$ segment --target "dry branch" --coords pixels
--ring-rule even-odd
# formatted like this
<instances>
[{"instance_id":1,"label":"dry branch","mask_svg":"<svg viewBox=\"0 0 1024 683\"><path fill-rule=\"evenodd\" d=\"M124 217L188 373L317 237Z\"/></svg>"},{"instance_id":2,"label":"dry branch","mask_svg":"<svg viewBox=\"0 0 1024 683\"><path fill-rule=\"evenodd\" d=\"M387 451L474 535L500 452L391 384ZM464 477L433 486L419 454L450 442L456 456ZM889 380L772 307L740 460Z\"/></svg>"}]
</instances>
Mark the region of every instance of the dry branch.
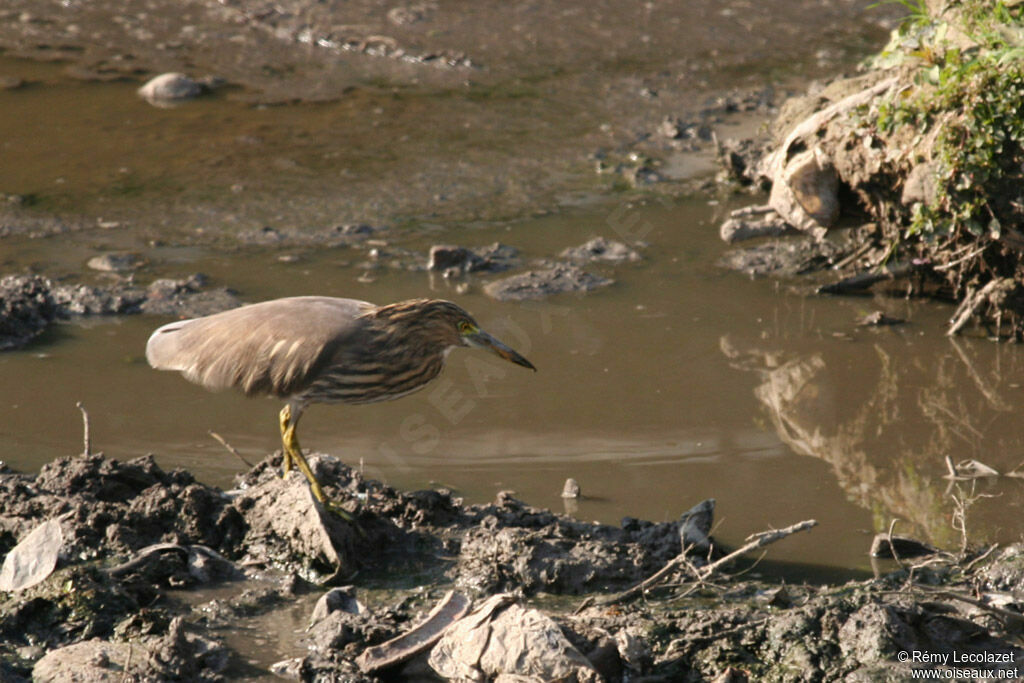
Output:
<instances>
[{"instance_id":1,"label":"dry branch","mask_svg":"<svg viewBox=\"0 0 1024 683\"><path fill-rule=\"evenodd\" d=\"M773 543L791 535L811 528L817 525L817 520L807 520L781 529L761 532L748 537L748 542L738 549L714 562L698 569L696 579L702 581L708 579L723 566L745 554ZM599 606L606 606L631 599L653 587L681 565L688 563L687 552L688 548L684 548L680 553L654 574L638 584L622 592L596 602Z\"/></svg>"}]
</instances>

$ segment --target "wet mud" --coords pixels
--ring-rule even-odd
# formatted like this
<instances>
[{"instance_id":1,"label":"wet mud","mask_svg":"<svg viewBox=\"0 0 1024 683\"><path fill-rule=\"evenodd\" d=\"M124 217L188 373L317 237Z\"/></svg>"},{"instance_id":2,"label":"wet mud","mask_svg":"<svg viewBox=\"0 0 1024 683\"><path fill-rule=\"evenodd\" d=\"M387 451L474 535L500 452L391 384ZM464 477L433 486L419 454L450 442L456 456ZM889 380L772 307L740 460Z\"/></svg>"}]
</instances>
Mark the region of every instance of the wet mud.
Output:
<instances>
[{"instance_id":1,"label":"wet mud","mask_svg":"<svg viewBox=\"0 0 1024 683\"><path fill-rule=\"evenodd\" d=\"M75 316L147 314L192 317L206 315L240 305L238 298L227 288L203 288L206 278L199 273L185 279L157 279L144 289L127 280L107 286L57 283L41 276L7 276L0 279L0 350L22 347L44 332L53 321Z\"/></svg>"},{"instance_id":2,"label":"wet mud","mask_svg":"<svg viewBox=\"0 0 1024 683\"><path fill-rule=\"evenodd\" d=\"M122 463L96 454L54 460L35 475L0 473L0 551L12 555L40 520L55 520L61 529L57 567L4 595L0 607L0 663L6 680L64 680L72 666L81 680L215 680L255 673L225 642L224 633L240 616L271 614L305 595L321 597L309 614L310 628L294 637L309 653L272 666L278 675L297 680L389 680L521 676L528 680L708 680L729 674L728 680L904 680L912 668L935 668L898 655L902 652L956 653L963 661L985 661L987 669L1012 669L1024 654L1014 643L1024 620L1014 608L1012 591L1022 578L1024 552L1017 546L963 557L932 553L873 579L835 587L773 583L770 564L756 581L722 575L699 581L701 567L727 551L711 542L710 549L682 548L686 521L654 523L626 519L621 526L587 523L524 504L506 493L487 505L466 505L445 490L402 492L362 476L330 456L312 455L311 462L331 498L355 515L356 528L316 505L301 476L279 477L280 457L272 456L238 479L238 488L227 492L198 483L184 470L163 471L150 456ZM676 568L663 584L651 584L639 603L626 590L673 562ZM181 595L214 584L228 588L219 599L190 605ZM449 588L462 597L451 609L428 612Z\"/></svg>"}]
</instances>

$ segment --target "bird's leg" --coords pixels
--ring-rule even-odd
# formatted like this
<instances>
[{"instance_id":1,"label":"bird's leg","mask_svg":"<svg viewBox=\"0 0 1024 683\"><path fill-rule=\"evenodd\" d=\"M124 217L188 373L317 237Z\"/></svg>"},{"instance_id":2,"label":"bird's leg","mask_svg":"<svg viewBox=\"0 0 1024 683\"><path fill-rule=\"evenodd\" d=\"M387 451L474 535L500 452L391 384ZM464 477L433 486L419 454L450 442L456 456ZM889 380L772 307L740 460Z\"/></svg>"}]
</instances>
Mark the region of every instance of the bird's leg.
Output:
<instances>
[{"instance_id":1,"label":"bird's leg","mask_svg":"<svg viewBox=\"0 0 1024 683\"><path fill-rule=\"evenodd\" d=\"M329 500L324 493L316 477L308 463L302 454L296 431L298 422L302 412L299 406L293 413L291 404L287 404L282 410L280 416L284 456L284 466L285 476L290 470L290 466L292 462L307 479L314 497L329 510L359 528L353 515L339 505Z\"/></svg>"},{"instance_id":2,"label":"bird's leg","mask_svg":"<svg viewBox=\"0 0 1024 683\"><path fill-rule=\"evenodd\" d=\"M293 463L307 479L314 495L320 503L326 503L327 499L319 483L301 452L301 448L297 436L297 425L302 412L300 408L293 412L291 404L287 404L282 410L280 416L284 457L284 475L288 474Z\"/></svg>"},{"instance_id":3,"label":"bird's leg","mask_svg":"<svg viewBox=\"0 0 1024 683\"><path fill-rule=\"evenodd\" d=\"M291 421L291 404L286 404L282 409L279 415L280 428L283 446L283 476L287 476L291 469L292 463L292 458L288 446L288 439L287 434Z\"/></svg>"}]
</instances>

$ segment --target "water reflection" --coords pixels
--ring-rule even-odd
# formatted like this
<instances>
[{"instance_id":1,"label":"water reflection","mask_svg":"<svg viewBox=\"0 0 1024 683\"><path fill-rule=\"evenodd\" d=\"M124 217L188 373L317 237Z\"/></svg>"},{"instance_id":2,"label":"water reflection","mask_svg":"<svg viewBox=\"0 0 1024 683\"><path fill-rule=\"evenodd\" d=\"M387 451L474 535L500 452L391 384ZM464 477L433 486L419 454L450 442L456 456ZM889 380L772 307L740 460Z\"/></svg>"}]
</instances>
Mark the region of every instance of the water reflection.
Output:
<instances>
[{"instance_id":1,"label":"water reflection","mask_svg":"<svg viewBox=\"0 0 1024 683\"><path fill-rule=\"evenodd\" d=\"M971 543L1016 541L1024 528L1019 510L1024 480L1012 475L1024 462L1020 444L1021 425L1017 414L1020 392L1021 358L1016 348L979 340L949 339L944 349L922 355L911 336L899 331L878 330L864 333L870 352L850 353L849 343L824 344L812 353L789 353L779 344L743 345L727 334L720 339L721 350L736 368L759 374L760 382L753 391L779 438L796 453L824 461L832 468L837 482L850 501L872 513L876 531L886 531L893 517L899 519L897 532L916 534L944 548L957 549L962 540L957 517L959 507L966 506L966 527ZM1004 475L952 481L946 459L956 463L974 459Z\"/></svg>"}]
</instances>

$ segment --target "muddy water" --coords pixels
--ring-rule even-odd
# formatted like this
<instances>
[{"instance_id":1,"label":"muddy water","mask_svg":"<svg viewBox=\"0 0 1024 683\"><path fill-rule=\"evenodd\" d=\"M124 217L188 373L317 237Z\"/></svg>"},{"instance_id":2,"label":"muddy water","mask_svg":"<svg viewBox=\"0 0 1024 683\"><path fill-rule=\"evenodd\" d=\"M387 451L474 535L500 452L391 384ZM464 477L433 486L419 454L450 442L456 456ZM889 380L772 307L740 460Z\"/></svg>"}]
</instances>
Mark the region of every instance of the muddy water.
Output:
<instances>
[{"instance_id":1,"label":"muddy water","mask_svg":"<svg viewBox=\"0 0 1024 683\"><path fill-rule=\"evenodd\" d=\"M892 517L903 520L896 529L922 534L945 547L957 548L959 537L950 525L957 497L968 505L967 525L975 540L1013 540L1020 535L1020 480L1006 477L948 487L943 459L977 459L1005 473L1024 461L1016 410L1023 400L1021 351L979 339L947 340L941 333L947 307L895 298L818 299L768 281L749 281L712 265L723 248L716 237L715 219L726 207L696 201L672 206L613 204L525 222L407 238L400 246L425 250L431 242L457 238L470 246L500 240L523 246L527 256L553 253L595 235L640 237L650 243L642 263L599 270L617 278L616 286L585 297L564 296L539 304L499 304L483 296L474 280L465 293L426 273L380 270L367 283L351 250L289 251L297 260L283 263L275 251L230 255L199 249L152 252L154 274L208 273L216 283L231 283L247 301L292 294L324 293L382 302L423 295L453 298L535 362L537 374L498 364L472 350L455 351L440 382L399 402L367 406L315 406L304 416L303 446L334 453L379 478L402 487L448 486L472 501L490 500L500 490L513 489L524 501L559 509L562 481L574 476L586 495L571 511L583 518L617 522L624 516L661 520L673 518L704 497L718 499L719 536L732 543L759 529L815 517L821 528L773 552L782 559L837 568L866 568L869 533L886 529ZM5 389L0 411L0 451L11 466L25 471L82 448L76 399L90 408L94 448L121 459L154 452L162 465L188 467L202 479L226 487L244 466L206 434L214 429L253 461L277 446L276 402L205 392L175 375L150 371L142 357L146 337L163 319L138 317L59 326L30 348L0 356ZM892 328L857 328L857 318L878 308L910 323Z\"/></svg>"},{"instance_id":2,"label":"muddy water","mask_svg":"<svg viewBox=\"0 0 1024 683\"><path fill-rule=\"evenodd\" d=\"M319 292L383 302L430 294L455 299L533 360L539 373L498 365L469 350L454 353L441 382L398 403L360 407L312 407L302 422L304 446L333 453L400 487L446 486L477 502L509 488L531 503L560 509L562 481L574 476L585 492L572 514L616 523L624 516L669 520L705 497L718 499L719 537L735 543L750 532L815 517L821 528L773 550L772 557L841 569L865 568L870 534L890 525L955 548L954 513L963 508L974 540L1011 540L1020 536L1020 479L1005 477L949 486L944 459L976 459L1007 473L1024 461L1015 412L1022 399L1019 349L975 339L946 340L941 333L948 308L900 299L825 299L769 282L751 282L713 266L722 249L715 226L726 207L705 201L633 206L608 191L616 179L575 173L601 147L626 153L666 115L680 116L717 86L763 82L765 28L793 37L776 57L803 76L851 60L882 38L850 2L801 20L759 5L755 44L734 38L736 9L708 3L689 57L653 46L580 71L570 29L556 32L573 68L539 77L533 60L559 63L547 52L488 60L498 68L480 83L446 75L432 87L399 78L368 87L368 75L334 101L254 108L234 86L183 108L157 111L133 96L137 82L70 81L61 66L0 57L0 75L25 80L25 86L0 92L0 192L23 194L30 210L46 215L73 210L79 230L48 239L5 238L0 244L3 273L29 269L78 281L89 257L113 249L133 249L149 259L139 281L203 271L249 300ZM204 480L226 487L244 466L206 434L215 429L253 461L277 447L276 403L205 392L175 376L151 371L141 357L148 333L165 320L141 317L59 325L26 350L0 355L0 458L26 472L82 447L77 400L91 411L94 448L121 459L154 452L164 467L186 466ZM642 264L595 269L618 280L616 286L582 298L568 296L533 305L497 304L480 293L482 281L470 280L466 291L421 272L362 269L365 252L346 249L285 249L235 249L232 234L268 224L290 230L376 220L419 228L387 239L424 254L437 241L479 246L499 240L521 248L526 258L549 256L594 236L650 242ZM480 220L579 202L584 207L518 223ZM856 319L879 308L910 323L896 328L857 328ZM702 160L668 154L661 172L670 177L695 173ZM650 34L686 53L676 29L655 24ZM645 46L633 27L622 26L624 46ZM716 127L720 138L738 134L727 122ZM729 46L716 59L706 40ZM453 229L454 218L481 221ZM781 3L799 16L801 4Z\"/></svg>"}]
</instances>

